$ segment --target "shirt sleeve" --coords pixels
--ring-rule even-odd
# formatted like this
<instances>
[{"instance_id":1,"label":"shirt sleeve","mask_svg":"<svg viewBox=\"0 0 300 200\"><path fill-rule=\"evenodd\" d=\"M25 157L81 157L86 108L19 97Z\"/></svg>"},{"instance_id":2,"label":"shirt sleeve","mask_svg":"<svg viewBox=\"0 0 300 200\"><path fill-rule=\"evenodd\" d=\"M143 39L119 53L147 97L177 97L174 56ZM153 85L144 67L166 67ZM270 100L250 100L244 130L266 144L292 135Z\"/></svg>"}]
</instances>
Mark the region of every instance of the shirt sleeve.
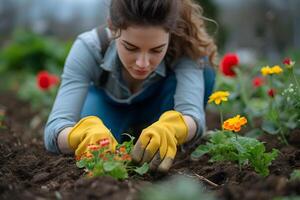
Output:
<instances>
[{"instance_id":1,"label":"shirt sleeve","mask_svg":"<svg viewBox=\"0 0 300 200\"><path fill-rule=\"evenodd\" d=\"M177 81L177 84L174 99L174 109L179 112L185 115L191 116L196 122L197 126L196 136L201 136L205 128L205 124L204 99L204 83L203 68L196 62L188 58L181 58L175 65L174 69Z\"/></svg>"},{"instance_id":2,"label":"shirt sleeve","mask_svg":"<svg viewBox=\"0 0 300 200\"><path fill-rule=\"evenodd\" d=\"M55 153L59 153L59 149L57 143L57 138L60 131L67 127L73 126L79 120L82 107L84 103L88 90L90 83L99 75L98 58L95 56L102 56L94 54L96 49L92 48L85 39L85 34L77 38L72 47L66 60L62 76L61 77L61 84L53 106L44 130L44 141L46 149L51 152Z\"/></svg>"}]
</instances>

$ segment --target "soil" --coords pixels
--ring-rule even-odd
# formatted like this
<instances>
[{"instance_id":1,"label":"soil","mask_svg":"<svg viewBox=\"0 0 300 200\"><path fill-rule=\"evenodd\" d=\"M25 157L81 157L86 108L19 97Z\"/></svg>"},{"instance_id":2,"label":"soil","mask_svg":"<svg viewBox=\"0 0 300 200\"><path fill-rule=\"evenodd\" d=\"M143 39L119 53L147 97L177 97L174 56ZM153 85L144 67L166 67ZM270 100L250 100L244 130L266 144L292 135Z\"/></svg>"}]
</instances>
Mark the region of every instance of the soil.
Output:
<instances>
[{"instance_id":1,"label":"soil","mask_svg":"<svg viewBox=\"0 0 300 200\"><path fill-rule=\"evenodd\" d=\"M186 153L180 152L177 157L175 163L167 175L149 174L143 177L132 177L124 181L119 181L109 177L85 178L82 170L76 167L74 156L55 155L48 152L44 149L42 135L44 121L36 119L36 114L30 110L29 104L19 101L12 93L0 93L0 112L4 112L6 117L4 123L5 127L0 128L0 199L109 199L113 200L122 199L138 199L138 193L143 187L176 174L183 174L187 176L192 176L201 182L220 199L242 199L246 200L255 199L271 199L278 196L285 196L300 195L300 181L289 181L290 173L295 169L300 169L300 130L296 130L290 135L290 146L283 145L275 136L268 135L264 135L259 139L266 142L266 147L268 151L274 148L278 148L281 152L277 158L270 167L270 175L264 178L255 173L250 167L244 167L240 170L238 165L227 162L209 163L209 156L203 156L199 161L194 161L190 160ZM211 113L207 113L207 123L210 129L218 127L218 115ZM205 176L205 180L198 177Z\"/></svg>"}]
</instances>

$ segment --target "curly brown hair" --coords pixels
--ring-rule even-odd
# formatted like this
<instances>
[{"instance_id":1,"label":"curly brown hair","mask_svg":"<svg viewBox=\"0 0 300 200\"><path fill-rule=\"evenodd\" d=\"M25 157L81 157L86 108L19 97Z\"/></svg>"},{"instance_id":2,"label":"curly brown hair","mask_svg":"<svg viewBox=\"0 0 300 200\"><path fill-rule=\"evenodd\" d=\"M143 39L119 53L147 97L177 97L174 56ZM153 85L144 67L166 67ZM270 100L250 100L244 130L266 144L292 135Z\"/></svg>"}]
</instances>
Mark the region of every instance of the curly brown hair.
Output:
<instances>
[{"instance_id":1,"label":"curly brown hair","mask_svg":"<svg viewBox=\"0 0 300 200\"><path fill-rule=\"evenodd\" d=\"M166 31L170 32L170 41L169 48L166 55L168 59L173 61L182 56L187 56L194 60L198 61L202 56L207 56L212 65L216 65L217 47L212 37L207 33L205 23L205 17L203 17L203 8L192 0L111 0L110 9L110 19L112 23L112 30L116 32L126 28L131 25L141 25L145 26L149 25L158 26L162 26Z\"/></svg>"}]
</instances>

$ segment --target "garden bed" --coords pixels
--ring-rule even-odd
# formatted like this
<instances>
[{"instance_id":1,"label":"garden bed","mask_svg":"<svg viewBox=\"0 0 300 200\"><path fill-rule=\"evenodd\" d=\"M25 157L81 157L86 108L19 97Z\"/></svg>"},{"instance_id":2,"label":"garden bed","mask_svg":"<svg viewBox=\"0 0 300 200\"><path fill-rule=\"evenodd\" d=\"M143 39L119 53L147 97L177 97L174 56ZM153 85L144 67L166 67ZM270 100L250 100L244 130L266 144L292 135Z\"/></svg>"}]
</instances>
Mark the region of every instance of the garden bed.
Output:
<instances>
[{"instance_id":1,"label":"garden bed","mask_svg":"<svg viewBox=\"0 0 300 200\"><path fill-rule=\"evenodd\" d=\"M295 130L291 137L290 146L282 145L275 136L267 135L263 136L259 139L265 142L268 151L275 147L281 152L277 158L270 167L270 175L264 178L258 175L249 167L244 167L240 170L237 164L227 162L209 163L209 156L203 156L199 161L191 161L182 153L177 156L184 159L177 159L175 164L166 177L156 174L147 175L143 177L133 177L123 181L118 181L109 177L100 177L88 179L83 177L83 171L76 167L74 157L70 156L54 155L45 151L42 138L42 123L37 123L32 127L32 120L36 113L32 113L28 104L19 101L10 93L0 93L0 111L5 113L4 128L0 128L0 199L119 199L137 199L137 195L139 190L146 186L170 176L177 174L193 177L201 182L208 188L213 191L219 199L271 199L278 196L285 196L300 195L300 181L289 181L290 174L295 169L300 169L300 130ZM219 122L215 114L208 114L207 119L207 123L211 129L218 126Z\"/></svg>"}]
</instances>

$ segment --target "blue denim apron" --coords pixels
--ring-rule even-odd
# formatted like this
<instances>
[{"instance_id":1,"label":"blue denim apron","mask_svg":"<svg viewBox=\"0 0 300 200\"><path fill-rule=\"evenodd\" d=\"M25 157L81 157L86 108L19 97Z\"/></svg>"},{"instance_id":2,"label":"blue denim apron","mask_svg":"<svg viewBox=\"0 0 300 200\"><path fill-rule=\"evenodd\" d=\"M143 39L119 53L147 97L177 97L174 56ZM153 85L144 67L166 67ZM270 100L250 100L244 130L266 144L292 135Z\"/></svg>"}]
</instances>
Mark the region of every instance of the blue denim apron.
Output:
<instances>
[{"instance_id":1,"label":"blue denim apron","mask_svg":"<svg viewBox=\"0 0 300 200\"><path fill-rule=\"evenodd\" d=\"M112 133L119 143L124 141L126 136L122 135L122 133L128 133L132 134L136 137L139 135L141 130L158 120L163 112L174 109L174 96L177 82L176 77L174 72L168 72L167 76L163 79L147 88L132 100L131 104L117 102L110 98L103 89L94 86L90 86L84 105L81 112L81 118L92 115L94 116L98 116ZM205 92L204 102L205 106L209 96L212 92L215 80L215 71L211 68L204 68Z\"/></svg>"}]
</instances>

